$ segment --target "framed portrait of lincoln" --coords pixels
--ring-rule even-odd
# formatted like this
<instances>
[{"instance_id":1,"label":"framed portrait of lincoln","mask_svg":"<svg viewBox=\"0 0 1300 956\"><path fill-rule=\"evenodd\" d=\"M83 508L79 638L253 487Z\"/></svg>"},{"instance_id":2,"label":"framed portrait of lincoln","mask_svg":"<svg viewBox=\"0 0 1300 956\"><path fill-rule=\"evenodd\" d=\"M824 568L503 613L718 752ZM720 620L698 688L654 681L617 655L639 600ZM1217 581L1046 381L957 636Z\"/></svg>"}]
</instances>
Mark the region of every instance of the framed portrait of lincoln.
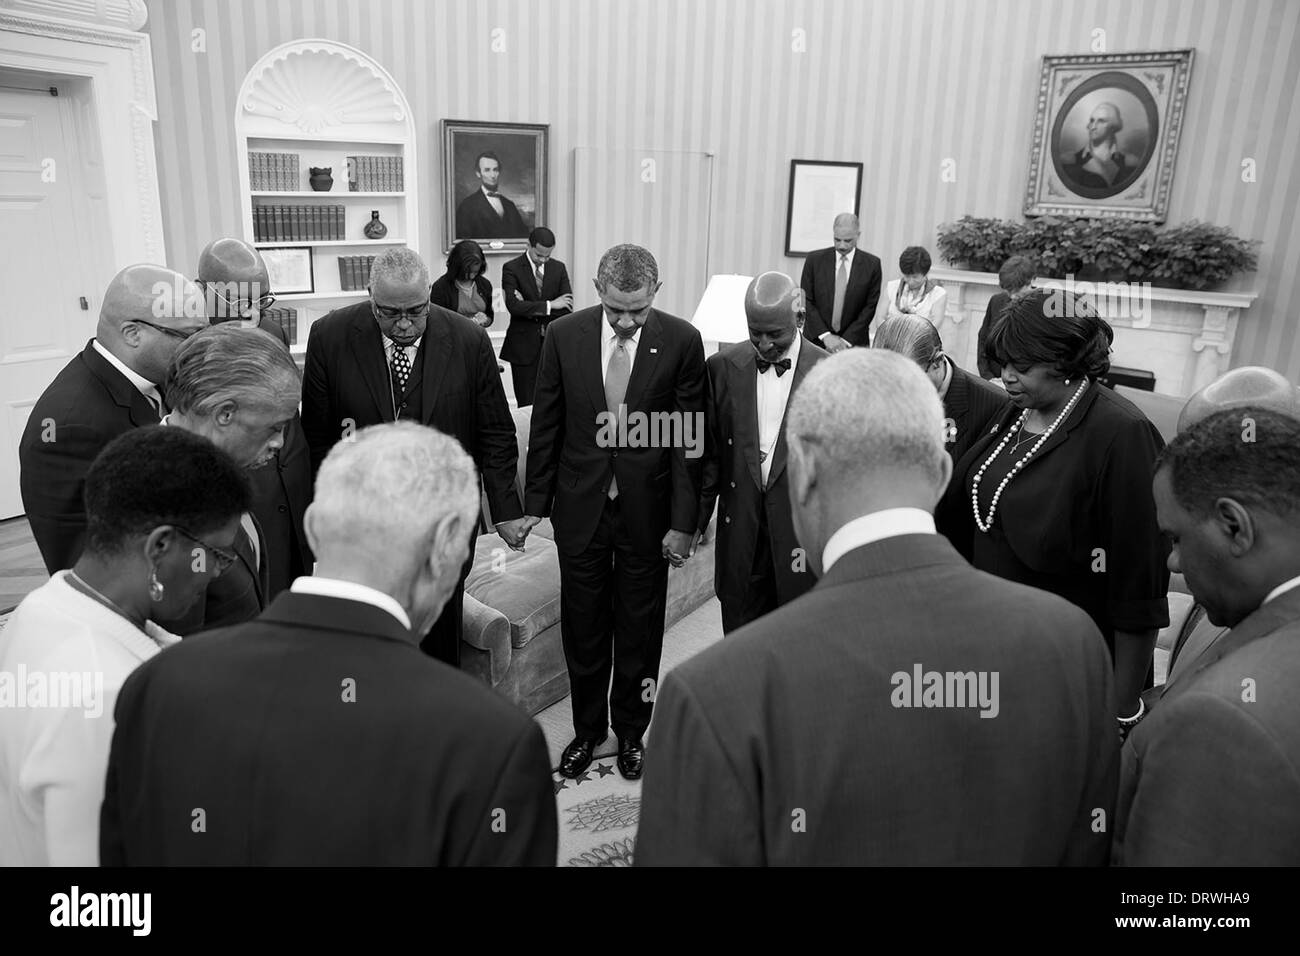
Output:
<instances>
[{"instance_id":1,"label":"framed portrait of lincoln","mask_svg":"<svg viewBox=\"0 0 1300 956\"><path fill-rule=\"evenodd\" d=\"M1154 52L1046 56L1042 57L1024 214L1123 218L1162 223L1166 218L1194 54L1193 49Z\"/></svg>"},{"instance_id":2,"label":"framed portrait of lincoln","mask_svg":"<svg viewBox=\"0 0 1300 956\"><path fill-rule=\"evenodd\" d=\"M463 238L477 241L486 253L523 251L532 227L546 225L548 134L547 125L442 120L441 129L444 166L444 233L447 249Z\"/></svg>"}]
</instances>

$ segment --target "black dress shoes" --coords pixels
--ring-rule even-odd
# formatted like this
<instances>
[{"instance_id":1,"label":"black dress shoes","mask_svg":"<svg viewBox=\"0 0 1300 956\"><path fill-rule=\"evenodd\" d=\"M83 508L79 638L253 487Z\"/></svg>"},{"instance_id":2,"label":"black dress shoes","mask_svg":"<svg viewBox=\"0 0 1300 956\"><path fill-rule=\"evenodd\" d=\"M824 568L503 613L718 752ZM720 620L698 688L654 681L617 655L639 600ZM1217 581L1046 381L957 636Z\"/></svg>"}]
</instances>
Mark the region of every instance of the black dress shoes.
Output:
<instances>
[{"instance_id":1,"label":"black dress shoes","mask_svg":"<svg viewBox=\"0 0 1300 956\"><path fill-rule=\"evenodd\" d=\"M562 754L558 771L565 778L574 779L583 773L591 764L594 749L604 741L577 737L566 747Z\"/></svg>"},{"instance_id":2,"label":"black dress shoes","mask_svg":"<svg viewBox=\"0 0 1300 956\"><path fill-rule=\"evenodd\" d=\"M620 739L617 760L617 766L620 773L626 780L636 780L642 777L644 762L644 746L640 738L634 739Z\"/></svg>"}]
</instances>

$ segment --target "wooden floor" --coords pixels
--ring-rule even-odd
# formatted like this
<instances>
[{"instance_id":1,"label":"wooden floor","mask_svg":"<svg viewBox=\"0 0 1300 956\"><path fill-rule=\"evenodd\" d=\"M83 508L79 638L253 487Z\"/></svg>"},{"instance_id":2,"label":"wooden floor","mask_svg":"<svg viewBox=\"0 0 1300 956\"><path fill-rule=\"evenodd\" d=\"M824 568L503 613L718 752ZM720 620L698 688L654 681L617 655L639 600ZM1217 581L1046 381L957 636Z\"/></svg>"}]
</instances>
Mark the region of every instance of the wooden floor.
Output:
<instances>
[{"instance_id":1,"label":"wooden floor","mask_svg":"<svg viewBox=\"0 0 1300 956\"><path fill-rule=\"evenodd\" d=\"M30 592L44 584L49 578L25 517L19 517L0 522L0 614L14 608Z\"/></svg>"}]
</instances>

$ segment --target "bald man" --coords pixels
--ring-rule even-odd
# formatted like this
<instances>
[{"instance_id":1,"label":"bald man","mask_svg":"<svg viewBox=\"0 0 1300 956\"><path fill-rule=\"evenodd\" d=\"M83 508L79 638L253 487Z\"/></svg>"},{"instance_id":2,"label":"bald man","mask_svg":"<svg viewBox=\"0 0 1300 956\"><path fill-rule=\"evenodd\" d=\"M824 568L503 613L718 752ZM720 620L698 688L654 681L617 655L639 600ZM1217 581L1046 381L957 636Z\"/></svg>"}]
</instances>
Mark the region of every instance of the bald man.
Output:
<instances>
[{"instance_id":1,"label":"bald man","mask_svg":"<svg viewBox=\"0 0 1300 956\"><path fill-rule=\"evenodd\" d=\"M860 235L860 225L857 215L842 212L833 222L833 247L812 252L806 259L801 280L807 316L803 333L809 340L832 353L854 346L866 347L869 343L869 329L880 297L882 274L879 258L857 248Z\"/></svg>"},{"instance_id":2,"label":"bald man","mask_svg":"<svg viewBox=\"0 0 1300 956\"><path fill-rule=\"evenodd\" d=\"M263 533L267 549L268 601L286 589L298 577L311 574L314 562L304 529L304 513L312 498L312 478L309 451L299 415L295 413L286 429L283 444L270 464L249 473L254 490L254 512ZM287 347L291 345L281 325L264 319L263 312L276 302L270 291L269 272L258 250L244 240L227 237L213 240L201 251L196 282L203 288L211 324L236 321L272 336Z\"/></svg>"},{"instance_id":3,"label":"bald man","mask_svg":"<svg viewBox=\"0 0 1300 956\"><path fill-rule=\"evenodd\" d=\"M157 265L141 264L125 267L111 281L105 293L94 337L60 372L32 408L19 446L21 499L48 573L71 568L82 552L87 519L82 498L85 475L92 461L113 438L135 427L158 423L166 409L160 387L172 357L183 341L207 325L200 289L181 274Z\"/></svg>"},{"instance_id":4,"label":"bald man","mask_svg":"<svg viewBox=\"0 0 1300 956\"><path fill-rule=\"evenodd\" d=\"M721 605L724 632L730 632L801 595L813 585L814 577L794 535L786 479L785 412L792 394L812 367L828 356L824 349L802 339L799 330L804 318L800 289L789 276L769 271L752 280L744 299L750 341L724 346L706 362L710 401L706 410L709 431L697 539L702 536L719 501L714 583Z\"/></svg>"},{"instance_id":5,"label":"bald man","mask_svg":"<svg viewBox=\"0 0 1300 956\"><path fill-rule=\"evenodd\" d=\"M1191 396L1179 416L1177 431L1180 435L1214 413L1228 408L1251 406L1268 408L1300 419L1300 398L1295 387L1281 374L1269 368L1249 366L1231 370ZM1168 687L1188 672L1205 651L1216 644L1228 631L1227 627L1210 623L1203 606L1198 600L1193 606L1177 636L1172 650L1165 685L1150 690L1143 695L1146 707L1152 707Z\"/></svg>"}]
</instances>

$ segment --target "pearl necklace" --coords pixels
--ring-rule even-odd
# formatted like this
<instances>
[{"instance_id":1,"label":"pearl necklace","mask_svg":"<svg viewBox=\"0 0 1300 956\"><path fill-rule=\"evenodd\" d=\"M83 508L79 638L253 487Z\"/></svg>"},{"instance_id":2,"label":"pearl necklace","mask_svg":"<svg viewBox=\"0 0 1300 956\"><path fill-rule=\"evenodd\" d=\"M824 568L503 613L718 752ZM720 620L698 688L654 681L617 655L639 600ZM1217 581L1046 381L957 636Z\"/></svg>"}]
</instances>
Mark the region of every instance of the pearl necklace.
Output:
<instances>
[{"instance_id":1,"label":"pearl necklace","mask_svg":"<svg viewBox=\"0 0 1300 956\"><path fill-rule=\"evenodd\" d=\"M1030 412L1029 408L1023 411L1017 422L1017 428L1008 429L1003 438L994 451L979 468L972 483L972 503L976 524L981 532L987 533L991 530L998 501L1012 478L1023 469L1038 450L1057 429L1073 409L1090 383L1086 377L1052 424L1045 430L1023 458L1016 462L997 487L991 501L987 521L981 519L978 500L979 487L983 474L991 462L997 459L1013 435L1022 430Z\"/></svg>"}]
</instances>

